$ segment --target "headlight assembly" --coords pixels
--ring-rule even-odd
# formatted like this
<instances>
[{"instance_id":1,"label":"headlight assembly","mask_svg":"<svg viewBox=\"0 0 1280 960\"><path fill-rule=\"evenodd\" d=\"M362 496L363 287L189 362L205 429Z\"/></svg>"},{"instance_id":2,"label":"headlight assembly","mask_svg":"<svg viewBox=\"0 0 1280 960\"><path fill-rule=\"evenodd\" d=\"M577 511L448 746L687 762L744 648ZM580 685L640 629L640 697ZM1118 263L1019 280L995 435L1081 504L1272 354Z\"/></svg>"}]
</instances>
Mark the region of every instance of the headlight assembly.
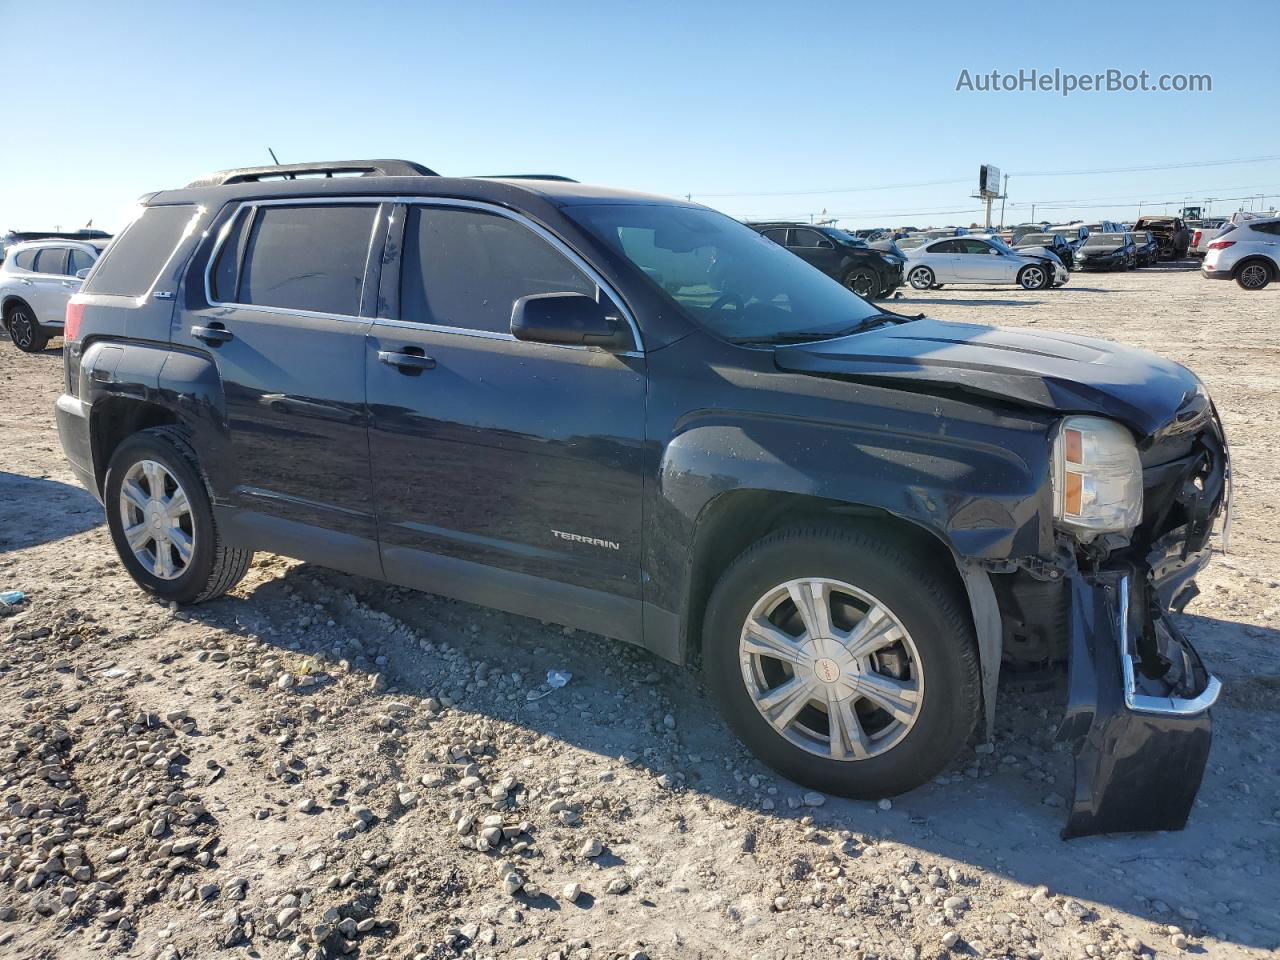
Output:
<instances>
[{"instance_id":1,"label":"headlight assembly","mask_svg":"<svg viewBox=\"0 0 1280 960\"><path fill-rule=\"evenodd\" d=\"M1053 480L1056 522L1087 542L1100 533L1131 532L1141 520L1143 503L1142 469L1135 442L1130 432L1118 423L1104 418L1084 416L1069 416L1062 421L1054 441L1054 473Z\"/></svg>"}]
</instances>

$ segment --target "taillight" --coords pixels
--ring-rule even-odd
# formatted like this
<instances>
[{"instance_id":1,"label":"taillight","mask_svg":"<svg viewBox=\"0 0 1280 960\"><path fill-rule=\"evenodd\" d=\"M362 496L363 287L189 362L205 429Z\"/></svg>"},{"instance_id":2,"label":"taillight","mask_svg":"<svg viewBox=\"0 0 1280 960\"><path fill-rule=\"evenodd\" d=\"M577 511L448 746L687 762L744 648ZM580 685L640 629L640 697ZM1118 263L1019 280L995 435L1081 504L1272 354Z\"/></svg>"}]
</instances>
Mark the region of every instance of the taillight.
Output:
<instances>
[{"instance_id":1,"label":"taillight","mask_svg":"<svg viewBox=\"0 0 1280 960\"><path fill-rule=\"evenodd\" d=\"M74 300L68 301L66 308L63 335L65 341L79 341L79 334L84 312L85 305Z\"/></svg>"},{"instance_id":2,"label":"taillight","mask_svg":"<svg viewBox=\"0 0 1280 960\"><path fill-rule=\"evenodd\" d=\"M1209 245L1208 249L1215 250L1225 249L1235 244L1236 241L1215 241Z\"/></svg>"},{"instance_id":3,"label":"taillight","mask_svg":"<svg viewBox=\"0 0 1280 960\"><path fill-rule=\"evenodd\" d=\"M1198 246L1201 241L1202 232L1198 230L1194 234L1194 238L1192 244L1194 246Z\"/></svg>"}]
</instances>

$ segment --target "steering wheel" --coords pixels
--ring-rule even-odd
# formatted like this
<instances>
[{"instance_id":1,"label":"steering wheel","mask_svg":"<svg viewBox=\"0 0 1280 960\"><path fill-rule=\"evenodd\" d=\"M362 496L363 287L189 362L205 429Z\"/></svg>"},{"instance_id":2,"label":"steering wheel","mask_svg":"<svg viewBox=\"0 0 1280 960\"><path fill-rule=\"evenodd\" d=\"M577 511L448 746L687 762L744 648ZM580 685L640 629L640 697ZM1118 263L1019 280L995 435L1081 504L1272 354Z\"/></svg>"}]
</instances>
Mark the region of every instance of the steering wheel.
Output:
<instances>
[{"instance_id":1,"label":"steering wheel","mask_svg":"<svg viewBox=\"0 0 1280 960\"><path fill-rule=\"evenodd\" d=\"M741 312L745 307L742 297L736 293L732 292L726 292L719 297L711 306L709 309L713 314L721 314L725 306L732 302L736 305L736 312Z\"/></svg>"}]
</instances>

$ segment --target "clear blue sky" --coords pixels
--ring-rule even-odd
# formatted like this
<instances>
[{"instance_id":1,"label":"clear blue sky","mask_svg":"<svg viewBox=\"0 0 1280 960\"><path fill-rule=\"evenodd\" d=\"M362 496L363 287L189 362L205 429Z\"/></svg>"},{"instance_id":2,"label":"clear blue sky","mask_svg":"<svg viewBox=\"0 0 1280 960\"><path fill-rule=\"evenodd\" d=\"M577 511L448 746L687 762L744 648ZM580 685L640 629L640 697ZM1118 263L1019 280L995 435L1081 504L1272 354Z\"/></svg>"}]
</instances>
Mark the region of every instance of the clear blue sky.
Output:
<instances>
[{"instance_id":1,"label":"clear blue sky","mask_svg":"<svg viewBox=\"0 0 1280 960\"><path fill-rule=\"evenodd\" d=\"M1046 218L1132 217L1137 203L1259 194L1280 197L1280 161L1104 175L1018 176L1029 172L1091 170L1280 155L1280 3L1270 0L1176 2L786 3L776 2L392 3L38 3L0 0L0 53L7 79L5 144L0 153L0 229L120 225L135 197L218 168L265 162L269 145L285 161L388 156L415 159L447 174L550 170L588 181L698 199L738 216L804 216L826 210L850 225L968 223L978 171L985 161L1011 174L1006 222ZM1031 69L1212 74L1211 93L956 93L959 74ZM761 195L939 181L964 182L861 192Z\"/></svg>"}]
</instances>

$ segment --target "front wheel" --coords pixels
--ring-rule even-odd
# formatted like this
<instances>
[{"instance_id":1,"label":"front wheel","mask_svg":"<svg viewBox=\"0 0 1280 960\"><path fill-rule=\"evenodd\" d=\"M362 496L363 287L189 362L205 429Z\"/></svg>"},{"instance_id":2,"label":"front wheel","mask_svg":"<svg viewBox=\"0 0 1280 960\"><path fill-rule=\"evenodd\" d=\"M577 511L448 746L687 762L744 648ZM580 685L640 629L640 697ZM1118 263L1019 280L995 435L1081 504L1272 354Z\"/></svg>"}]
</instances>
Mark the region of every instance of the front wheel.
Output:
<instances>
[{"instance_id":1,"label":"front wheel","mask_svg":"<svg viewBox=\"0 0 1280 960\"><path fill-rule=\"evenodd\" d=\"M928 267L923 265L912 268L908 274L908 281L913 288L917 290L925 290L929 289L935 285L935 277L933 271Z\"/></svg>"},{"instance_id":2,"label":"front wheel","mask_svg":"<svg viewBox=\"0 0 1280 960\"><path fill-rule=\"evenodd\" d=\"M16 304L9 309L5 321L7 330L16 347L25 353L36 353L42 351L48 344L49 336L39 324L30 309L24 304Z\"/></svg>"},{"instance_id":3,"label":"front wheel","mask_svg":"<svg viewBox=\"0 0 1280 960\"><path fill-rule=\"evenodd\" d=\"M1048 272L1042 267L1038 265L1030 265L1023 268L1017 278L1020 286L1027 290L1036 290L1043 289L1050 280Z\"/></svg>"},{"instance_id":4,"label":"front wheel","mask_svg":"<svg viewBox=\"0 0 1280 960\"><path fill-rule=\"evenodd\" d=\"M142 588L165 600L191 604L216 597L232 588L246 573L253 552L225 546L217 528L210 497L195 454L184 431L171 425L144 430L123 441L110 459L103 493L109 528L117 552L129 573Z\"/></svg>"},{"instance_id":5,"label":"front wheel","mask_svg":"<svg viewBox=\"0 0 1280 960\"><path fill-rule=\"evenodd\" d=\"M773 533L742 554L721 577L708 604L703 631L704 671L725 719L753 753L784 776L816 789L850 797L875 798L898 794L926 782L956 757L973 732L979 715L980 683L974 631L959 594L928 562L879 535L851 529L799 528Z\"/></svg>"},{"instance_id":6,"label":"front wheel","mask_svg":"<svg viewBox=\"0 0 1280 960\"><path fill-rule=\"evenodd\" d=\"M873 270L863 267L854 267L847 272L842 281L844 286L862 298L869 300L873 299L880 293L882 285L878 276Z\"/></svg>"}]
</instances>

